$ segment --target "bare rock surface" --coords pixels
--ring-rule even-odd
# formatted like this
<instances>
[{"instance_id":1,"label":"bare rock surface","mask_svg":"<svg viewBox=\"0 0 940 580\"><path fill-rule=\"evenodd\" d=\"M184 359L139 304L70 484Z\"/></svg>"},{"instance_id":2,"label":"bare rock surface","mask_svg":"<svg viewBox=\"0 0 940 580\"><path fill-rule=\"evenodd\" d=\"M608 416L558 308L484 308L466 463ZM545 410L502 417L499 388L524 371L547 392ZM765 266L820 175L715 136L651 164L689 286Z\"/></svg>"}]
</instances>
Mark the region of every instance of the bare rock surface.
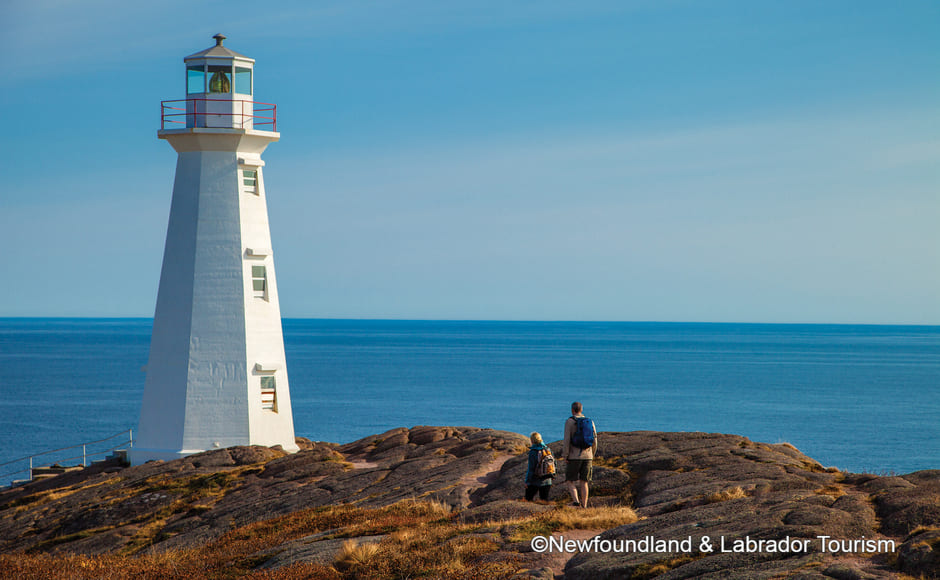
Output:
<instances>
[{"instance_id":1,"label":"bare rock surface","mask_svg":"<svg viewBox=\"0 0 940 580\"><path fill-rule=\"evenodd\" d=\"M565 555L534 552L526 541L503 539L500 550L487 556L525 563L518 577L604 580L608 578L899 578L902 572L917 578L940 578L940 469L889 477L847 473L823 467L788 444L762 444L732 434L632 432L600 434L590 505L632 507L640 517L636 523L589 533L611 543L646 539L676 541L662 550L628 549L606 553L593 548ZM95 554L152 551L196 547L220 537L233 528L314 507L345 504L376 508L409 499L431 500L448 506L456 523L474 525L539 518L570 503L562 485L553 486L547 503L522 502L528 438L515 433L470 427L419 427L393 430L343 445L297 440L302 451L289 455L276 448L240 447L216 450L169 462L155 462L127 468L104 464L0 491L0 551ZM258 557L273 569L297 561L328 563L341 544L335 536L296 539ZM895 550L824 550L821 535L837 541L870 540L894 543ZM733 550L735 541L764 541L761 548ZM585 530L568 530L569 537L584 537ZM367 537L362 542L381 541L382 537ZM560 442L550 444L557 456Z\"/></svg>"},{"instance_id":2,"label":"bare rock surface","mask_svg":"<svg viewBox=\"0 0 940 580\"><path fill-rule=\"evenodd\" d=\"M641 521L604 532L603 540L637 540L647 537L666 540L688 540L688 546L663 551L631 551L627 553L584 553L574 557L566 568L565 578L621 578L628 573L646 577L652 571L662 571L656 578L771 578L796 575L807 578L897 578L896 551L865 550L866 546L854 544L847 550L827 550L820 537L841 541L890 540L899 552L914 541L906 537L915 526L940 526L940 515L935 512L940 494L938 473L922 472L899 477L859 476L825 468L787 444L759 444L742 437L700 433L639 433L607 434L604 441L604 463L627 471L633 480L632 500ZM901 564L902 572L937 575L938 570L926 571L934 550L925 549L908 564ZM741 551L735 551L735 541L743 542ZM763 546L746 543L765 541Z\"/></svg>"},{"instance_id":3,"label":"bare rock surface","mask_svg":"<svg viewBox=\"0 0 940 580\"><path fill-rule=\"evenodd\" d=\"M409 499L437 500L457 510L470 506L469 492L485 484L476 481L494 461L522 453L528 438L514 433L468 427L419 427L397 429L344 445L302 441L302 451L289 455L279 450L260 447L237 447L210 451L171 462L152 462L110 473L94 467L0 491L0 551L23 550L95 554L155 547L159 549L190 547L218 537L234 527L312 507L345 503L363 506L382 506Z\"/></svg>"},{"instance_id":4,"label":"bare rock surface","mask_svg":"<svg viewBox=\"0 0 940 580\"><path fill-rule=\"evenodd\" d=\"M337 553L348 539L340 538L330 538L328 533L323 533L283 544L276 549L258 554L256 556L271 556L258 567L262 569L277 569L300 561L311 562L328 565L335 559ZM356 539L356 543L360 545L378 543L386 536L361 536Z\"/></svg>"}]
</instances>

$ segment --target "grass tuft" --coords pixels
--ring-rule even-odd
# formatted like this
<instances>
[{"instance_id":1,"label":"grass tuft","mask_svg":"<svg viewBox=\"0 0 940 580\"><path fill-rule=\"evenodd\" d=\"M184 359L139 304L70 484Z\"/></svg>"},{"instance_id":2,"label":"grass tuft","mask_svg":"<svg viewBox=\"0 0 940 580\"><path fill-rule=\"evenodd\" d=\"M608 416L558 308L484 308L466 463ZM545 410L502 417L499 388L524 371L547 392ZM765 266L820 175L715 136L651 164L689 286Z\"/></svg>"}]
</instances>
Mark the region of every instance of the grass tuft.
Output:
<instances>
[{"instance_id":1,"label":"grass tuft","mask_svg":"<svg viewBox=\"0 0 940 580\"><path fill-rule=\"evenodd\" d=\"M333 565L338 571L346 571L364 567L370 564L379 551L379 546L373 543L360 544L354 539L344 541L339 552L334 560Z\"/></svg>"},{"instance_id":2,"label":"grass tuft","mask_svg":"<svg viewBox=\"0 0 940 580\"><path fill-rule=\"evenodd\" d=\"M819 495L827 495L836 498L843 496L847 494L843 487L838 485L827 485L814 491L814 494Z\"/></svg>"},{"instance_id":3,"label":"grass tuft","mask_svg":"<svg viewBox=\"0 0 940 580\"><path fill-rule=\"evenodd\" d=\"M715 503L747 497L747 493L739 486L734 487L710 494L705 498L708 503Z\"/></svg>"},{"instance_id":4,"label":"grass tuft","mask_svg":"<svg viewBox=\"0 0 940 580\"><path fill-rule=\"evenodd\" d=\"M655 578L673 569L698 559L700 555L698 557L687 554L685 555L649 564L645 564L638 567L634 570L630 577L631 579L648 580Z\"/></svg>"},{"instance_id":5,"label":"grass tuft","mask_svg":"<svg viewBox=\"0 0 940 580\"><path fill-rule=\"evenodd\" d=\"M517 526L511 536L512 541L528 541L538 535L550 535L554 532L571 529L608 529L636 522L639 518L630 507L599 507L583 509L560 509L541 513L533 517L506 522Z\"/></svg>"}]
</instances>

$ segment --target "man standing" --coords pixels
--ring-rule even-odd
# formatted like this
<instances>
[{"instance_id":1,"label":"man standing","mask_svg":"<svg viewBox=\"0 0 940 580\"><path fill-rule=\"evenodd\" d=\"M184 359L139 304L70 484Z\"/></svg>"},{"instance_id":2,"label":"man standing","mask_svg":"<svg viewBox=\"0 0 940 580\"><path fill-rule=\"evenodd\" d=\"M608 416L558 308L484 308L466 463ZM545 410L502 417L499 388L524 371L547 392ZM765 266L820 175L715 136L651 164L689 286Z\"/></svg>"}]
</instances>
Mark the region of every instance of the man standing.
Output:
<instances>
[{"instance_id":1,"label":"man standing","mask_svg":"<svg viewBox=\"0 0 940 580\"><path fill-rule=\"evenodd\" d=\"M564 432L562 458L566 460L566 485L575 505L586 508L588 504L589 484L592 478L592 470L594 454L597 448L597 432L593 421L583 415L581 402L574 402L571 406L572 416L566 420Z\"/></svg>"}]
</instances>

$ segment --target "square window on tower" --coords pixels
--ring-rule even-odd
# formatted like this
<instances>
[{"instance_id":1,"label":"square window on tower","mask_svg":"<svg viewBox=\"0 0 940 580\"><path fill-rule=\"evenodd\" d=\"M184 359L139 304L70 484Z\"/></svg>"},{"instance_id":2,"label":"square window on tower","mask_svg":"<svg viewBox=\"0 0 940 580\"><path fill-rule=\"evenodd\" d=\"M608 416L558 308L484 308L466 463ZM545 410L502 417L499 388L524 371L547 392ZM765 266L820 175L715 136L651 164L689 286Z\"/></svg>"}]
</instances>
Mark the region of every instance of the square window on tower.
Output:
<instances>
[{"instance_id":1,"label":"square window on tower","mask_svg":"<svg viewBox=\"0 0 940 580\"><path fill-rule=\"evenodd\" d=\"M261 403L262 409L277 412L276 380L274 375L268 375L266 376L261 376Z\"/></svg>"},{"instance_id":2,"label":"square window on tower","mask_svg":"<svg viewBox=\"0 0 940 580\"><path fill-rule=\"evenodd\" d=\"M244 190L247 193L259 194L258 183L258 171L246 169L242 171L242 182Z\"/></svg>"},{"instance_id":3,"label":"square window on tower","mask_svg":"<svg viewBox=\"0 0 940 580\"><path fill-rule=\"evenodd\" d=\"M252 281L252 289L254 297L267 300L267 284L266 269L264 265L251 265Z\"/></svg>"}]
</instances>

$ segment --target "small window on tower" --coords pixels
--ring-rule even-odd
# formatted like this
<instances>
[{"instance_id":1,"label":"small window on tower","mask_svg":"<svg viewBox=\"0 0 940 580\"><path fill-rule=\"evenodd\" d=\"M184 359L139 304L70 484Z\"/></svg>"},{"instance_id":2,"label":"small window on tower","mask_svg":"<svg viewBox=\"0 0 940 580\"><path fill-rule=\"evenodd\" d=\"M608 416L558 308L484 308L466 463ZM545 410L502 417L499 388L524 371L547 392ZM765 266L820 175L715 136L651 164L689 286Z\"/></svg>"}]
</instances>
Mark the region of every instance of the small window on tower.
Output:
<instances>
[{"instance_id":1,"label":"small window on tower","mask_svg":"<svg viewBox=\"0 0 940 580\"><path fill-rule=\"evenodd\" d=\"M266 269L264 265L251 265L252 277L252 285L253 295L257 298L267 299L267 288Z\"/></svg>"},{"instance_id":2,"label":"small window on tower","mask_svg":"<svg viewBox=\"0 0 940 580\"><path fill-rule=\"evenodd\" d=\"M244 192L257 194L258 192L257 184L258 180L258 174L257 170L251 170L245 169L242 173Z\"/></svg>"},{"instance_id":3,"label":"small window on tower","mask_svg":"<svg viewBox=\"0 0 940 580\"><path fill-rule=\"evenodd\" d=\"M276 383L275 376L271 375L266 376L261 376L261 401L262 409L277 412Z\"/></svg>"}]
</instances>

